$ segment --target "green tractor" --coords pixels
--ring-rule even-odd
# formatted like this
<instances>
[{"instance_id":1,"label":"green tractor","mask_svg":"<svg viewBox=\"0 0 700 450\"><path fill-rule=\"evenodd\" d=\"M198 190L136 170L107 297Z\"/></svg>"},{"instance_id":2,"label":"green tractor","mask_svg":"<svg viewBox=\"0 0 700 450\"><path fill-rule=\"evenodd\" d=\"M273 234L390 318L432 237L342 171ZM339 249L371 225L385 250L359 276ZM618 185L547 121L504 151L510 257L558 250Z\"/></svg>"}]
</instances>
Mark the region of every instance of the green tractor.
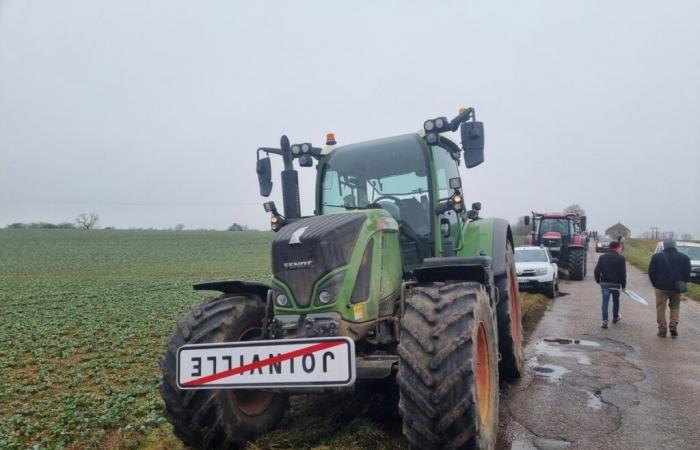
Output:
<instances>
[{"instance_id":1,"label":"green tractor","mask_svg":"<svg viewBox=\"0 0 700 450\"><path fill-rule=\"evenodd\" d=\"M284 215L270 202L264 204L276 236L271 244L272 278L269 283L226 281L197 284L194 289L222 292L220 296L207 299L178 322L161 363L164 378L161 388L167 416L178 438L194 448L236 448L278 425L287 409L289 394L325 393L345 389L368 380L386 380L397 384L404 435L413 448L493 448L496 442L499 402L499 380L517 378L523 369L521 312L513 256L513 235L506 220L479 217L480 203L465 209L458 168L462 159L467 169L484 162L484 124L475 120L475 111L469 107L450 120L442 116L425 122L421 132L341 146L330 133L323 149L305 143L292 145L284 135L279 148L258 148L257 172L262 196L270 195L272 188L270 154L281 156L285 167L281 174ZM302 167L317 167L314 216L301 217L298 176L294 160ZM449 137L453 134L461 137L461 146Z\"/></svg>"}]
</instances>

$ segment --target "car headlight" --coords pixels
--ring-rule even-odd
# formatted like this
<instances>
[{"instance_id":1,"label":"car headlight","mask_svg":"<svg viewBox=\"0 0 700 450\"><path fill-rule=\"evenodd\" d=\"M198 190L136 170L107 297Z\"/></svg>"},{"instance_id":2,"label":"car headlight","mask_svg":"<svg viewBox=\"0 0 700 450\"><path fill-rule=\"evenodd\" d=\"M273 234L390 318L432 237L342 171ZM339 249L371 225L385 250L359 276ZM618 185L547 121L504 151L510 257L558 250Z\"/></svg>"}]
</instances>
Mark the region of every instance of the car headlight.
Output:
<instances>
[{"instance_id":1,"label":"car headlight","mask_svg":"<svg viewBox=\"0 0 700 450\"><path fill-rule=\"evenodd\" d=\"M539 276L548 274L547 273L547 269L545 268L539 268L535 269L535 274Z\"/></svg>"}]
</instances>

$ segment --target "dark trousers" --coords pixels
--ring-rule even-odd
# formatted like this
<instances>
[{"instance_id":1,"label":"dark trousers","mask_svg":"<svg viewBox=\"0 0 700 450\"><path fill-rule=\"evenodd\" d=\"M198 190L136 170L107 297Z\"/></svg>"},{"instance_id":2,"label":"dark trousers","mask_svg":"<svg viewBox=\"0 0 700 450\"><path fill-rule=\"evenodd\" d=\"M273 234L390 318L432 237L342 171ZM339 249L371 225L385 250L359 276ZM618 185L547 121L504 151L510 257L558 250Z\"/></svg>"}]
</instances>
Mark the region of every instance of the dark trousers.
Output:
<instances>
[{"instance_id":1,"label":"dark trousers","mask_svg":"<svg viewBox=\"0 0 700 450\"><path fill-rule=\"evenodd\" d=\"M613 301L613 318L619 317L619 308L620 290L616 289L612 289L605 287L601 287L602 295L602 321L608 321L608 317L609 301L611 294Z\"/></svg>"}]
</instances>

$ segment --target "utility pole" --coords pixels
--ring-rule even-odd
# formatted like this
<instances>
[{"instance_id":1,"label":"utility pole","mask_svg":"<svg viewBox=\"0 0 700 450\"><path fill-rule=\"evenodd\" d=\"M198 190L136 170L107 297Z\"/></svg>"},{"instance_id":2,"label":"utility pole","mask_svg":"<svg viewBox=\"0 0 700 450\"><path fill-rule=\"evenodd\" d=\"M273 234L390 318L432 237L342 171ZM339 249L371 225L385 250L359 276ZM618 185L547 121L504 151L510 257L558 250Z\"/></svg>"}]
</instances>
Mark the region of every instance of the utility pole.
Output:
<instances>
[{"instance_id":1,"label":"utility pole","mask_svg":"<svg viewBox=\"0 0 700 450\"><path fill-rule=\"evenodd\" d=\"M659 228L654 226L652 227L651 228L651 233L652 239L658 240L659 232Z\"/></svg>"}]
</instances>

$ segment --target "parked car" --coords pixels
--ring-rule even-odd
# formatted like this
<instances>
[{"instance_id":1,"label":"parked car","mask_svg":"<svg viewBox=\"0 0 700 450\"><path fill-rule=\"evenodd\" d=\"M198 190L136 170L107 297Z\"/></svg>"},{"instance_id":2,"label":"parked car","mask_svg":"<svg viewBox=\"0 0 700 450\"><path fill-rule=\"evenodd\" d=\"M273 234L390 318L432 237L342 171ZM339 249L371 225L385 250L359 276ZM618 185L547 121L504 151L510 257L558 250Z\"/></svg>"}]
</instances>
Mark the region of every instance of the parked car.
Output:
<instances>
[{"instance_id":1,"label":"parked car","mask_svg":"<svg viewBox=\"0 0 700 450\"><path fill-rule=\"evenodd\" d=\"M700 243L685 241L677 241L676 246L677 250L687 255L691 260L691 268L690 281L696 283L700 284ZM663 242L659 242L656 247L655 253L660 253L663 249Z\"/></svg>"},{"instance_id":2,"label":"parked car","mask_svg":"<svg viewBox=\"0 0 700 450\"><path fill-rule=\"evenodd\" d=\"M616 240L611 237L607 236L602 236L597 239L595 248L597 253L605 253L610 251L610 246L609 248L610 243Z\"/></svg>"},{"instance_id":3,"label":"parked car","mask_svg":"<svg viewBox=\"0 0 700 450\"><path fill-rule=\"evenodd\" d=\"M519 289L522 290L542 291L550 298L555 298L559 290L558 279L558 272L557 259L552 257L548 249L544 247L532 246L524 246L520 247L516 247L514 255Z\"/></svg>"}]
</instances>

